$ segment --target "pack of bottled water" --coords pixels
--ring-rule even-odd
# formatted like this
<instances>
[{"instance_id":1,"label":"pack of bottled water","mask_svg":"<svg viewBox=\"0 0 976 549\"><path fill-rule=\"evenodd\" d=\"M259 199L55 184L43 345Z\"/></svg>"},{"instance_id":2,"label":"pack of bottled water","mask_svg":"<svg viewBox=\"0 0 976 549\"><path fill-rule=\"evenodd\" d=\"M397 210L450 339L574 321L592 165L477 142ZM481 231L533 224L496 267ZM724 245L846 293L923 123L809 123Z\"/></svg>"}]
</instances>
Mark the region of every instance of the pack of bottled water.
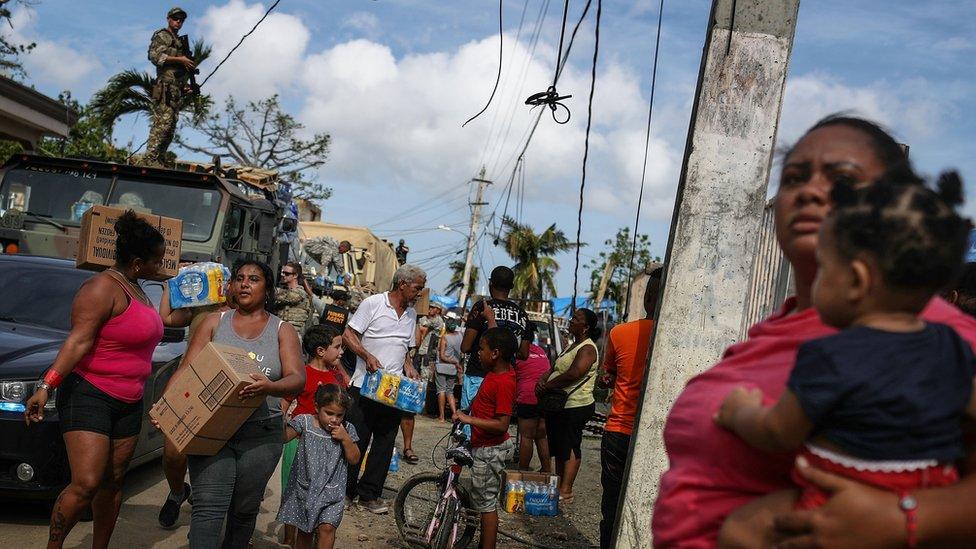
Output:
<instances>
[{"instance_id":1,"label":"pack of bottled water","mask_svg":"<svg viewBox=\"0 0 976 549\"><path fill-rule=\"evenodd\" d=\"M504 509L510 513L522 513L534 516L556 516L558 512L558 477L551 476L548 483L533 481L511 480L506 483Z\"/></svg>"},{"instance_id":2,"label":"pack of bottled water","mask_svg":"<svg viewBox=\"0 0 976 549\"><path fill-rule=\"evenodd\" d=\"M177 308L196 307L224 303L226 299L226 283L231 279L231 274L228 268L220 263L210 262L204 262L189 265L180 269L177 275L168 280L171 308Z\"/></svg>"},{"instance_id":3,"label":"pack of bottled water","mask_svg":"<svg viewBox=\"0 0 976 549\"><path fill-rule=\"evenodd\" d=\"M395 408L412 413L418 413L422 412L426 399L427 386L426 382L411 379L395 374L380 370L365 376L360 395Z\"/></svg>"}]
</instances>

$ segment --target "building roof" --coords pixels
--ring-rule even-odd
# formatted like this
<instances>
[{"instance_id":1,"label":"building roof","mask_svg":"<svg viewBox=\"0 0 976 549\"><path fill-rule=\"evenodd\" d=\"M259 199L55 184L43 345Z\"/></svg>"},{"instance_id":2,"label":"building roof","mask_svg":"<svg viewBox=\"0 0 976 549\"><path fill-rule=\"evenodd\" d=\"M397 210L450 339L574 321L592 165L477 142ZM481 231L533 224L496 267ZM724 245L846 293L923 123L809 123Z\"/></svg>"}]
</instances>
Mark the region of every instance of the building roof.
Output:
<instances>
[{"instance_id":1,"label":"building roof","mask_svg":"<svg viewBox=\"0 0 976 549\"><path fill-rule=\"evenodd\" d=\"M41 136L50 135L66 137L71 126L77 122L79 116L77 112L56 100L45 95L8 77L0 75L0 136L28 143L34 145Z\"/></svg>"}]
</instances>

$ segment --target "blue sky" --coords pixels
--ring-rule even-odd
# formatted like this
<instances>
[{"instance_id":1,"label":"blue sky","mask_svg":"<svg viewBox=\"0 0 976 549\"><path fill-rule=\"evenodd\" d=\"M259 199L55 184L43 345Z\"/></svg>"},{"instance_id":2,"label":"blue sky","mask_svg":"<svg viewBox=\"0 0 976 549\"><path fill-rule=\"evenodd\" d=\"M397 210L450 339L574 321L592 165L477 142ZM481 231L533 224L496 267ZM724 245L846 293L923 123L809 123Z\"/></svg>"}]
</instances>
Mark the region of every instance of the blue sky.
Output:
<instances>
[{"instance_id":1,"label":"blue sky","mask_svg":"<svg viewBox=\"0 0 976 549\"><path fill-rule=\"evenodd\" d=\"M229 94L252 101L279 92L286 107L313 131L331 132L334 142L330 160L318 175L336 194L323 205L328 221L369 226L385 238L405 237L436 290L446 285L446 264L464 244L462 233L436 229L441 224L465 231L469 180L484 165L493 184L487 196L496 224L505 206L500 194L513 171L513 158L532 116L521 100L548 85L555 56L562 2L550 0L534 52L529 39L545 0L505 1L503 83L489 111L463 129L461 123L480 109L490 93L498 63L497 3L420 0L282 0L276 11L212 79L208 90L220 101ZM857 1L802 2L779 132L780 143L789 143L822 115L847 109L883 122L911 147L912 158L925 173L955 166L971 179L976 176L976 80L976 1ZM582 236L581 292L590 275L586 263L619 227L633 224L639 185L657 1L605 1ZM16 9L13 34L39 43L37 50L26 58L30 83L51 96L69 88L83 102L113 73L129 67L149 69L145 50L152 31L163 25L168 2L38 0L29 10ZM654 119L640 232L649 233L654 253L663 257L710 4L703 0L666 1ZM571 94L572 122L561 127L545 115L526 154L522 219L540 230L552 223L574 237L593 35L592 14L584 24L558 91ZM213 43L218 60L270 5L270 1L229 0L216 2L191 1L181 4L190 14L184 31ZM142 143L147 121L133 117L117 124L116 141ZM507 260L490 235L481 239L478 260L486 270ZM573 255L563 254L557 279L561 295L572 292ZM569 19L576 19L584 1L572 0ZM514 194L507 213L517 213Z\"/></svg>"}]
</instances>

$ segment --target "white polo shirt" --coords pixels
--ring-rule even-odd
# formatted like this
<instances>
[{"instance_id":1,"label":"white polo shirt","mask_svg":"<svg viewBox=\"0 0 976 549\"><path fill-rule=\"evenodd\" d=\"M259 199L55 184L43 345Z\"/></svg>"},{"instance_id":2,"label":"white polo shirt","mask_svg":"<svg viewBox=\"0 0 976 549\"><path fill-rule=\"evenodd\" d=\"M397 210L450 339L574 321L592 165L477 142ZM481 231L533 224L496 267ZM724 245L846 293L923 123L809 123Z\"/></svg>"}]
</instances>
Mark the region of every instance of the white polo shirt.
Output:
<instances>
[{"instance_id":1,"label":"white polo shirt","mask_svg":"<svg viewBox=\"0 0 976 549\"><path fill-rule=\"evenodd\" d=\"M367 351L378 359L385 371L402 375L408 349L415 345L417 314L413 306L408 306L402 316L398 316L389 299L389 291L381 294L375 294L363 300L347 325L360 334L362 344ZM367 372L366 363L362 358L357 356L356 369L350 382L354 386L360 388Z\"/></svg>"}]
</instances>

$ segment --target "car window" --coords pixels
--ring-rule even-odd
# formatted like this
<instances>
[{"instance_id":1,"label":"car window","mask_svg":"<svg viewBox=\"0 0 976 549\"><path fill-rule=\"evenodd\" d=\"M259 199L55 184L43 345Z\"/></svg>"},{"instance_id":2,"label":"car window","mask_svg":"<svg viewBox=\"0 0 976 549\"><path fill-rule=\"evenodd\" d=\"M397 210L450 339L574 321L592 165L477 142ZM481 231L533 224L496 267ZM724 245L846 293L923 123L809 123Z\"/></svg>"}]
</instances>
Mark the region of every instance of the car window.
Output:
<instances>
[{"instance_id":1,"label":"car window","mask_svg":"<svg viewBox=\"0 0 976 549\"><path fill-rule=\"evenodd\" d=\"M95 273L66 267L46 265L29 262L3 261L0 265L0 288L3 288L3 297L0 301L0 319L9 322L39 325L57 329L69 330L71 306L75 295L82 283Z\"/></svg>"}]
</instances>

